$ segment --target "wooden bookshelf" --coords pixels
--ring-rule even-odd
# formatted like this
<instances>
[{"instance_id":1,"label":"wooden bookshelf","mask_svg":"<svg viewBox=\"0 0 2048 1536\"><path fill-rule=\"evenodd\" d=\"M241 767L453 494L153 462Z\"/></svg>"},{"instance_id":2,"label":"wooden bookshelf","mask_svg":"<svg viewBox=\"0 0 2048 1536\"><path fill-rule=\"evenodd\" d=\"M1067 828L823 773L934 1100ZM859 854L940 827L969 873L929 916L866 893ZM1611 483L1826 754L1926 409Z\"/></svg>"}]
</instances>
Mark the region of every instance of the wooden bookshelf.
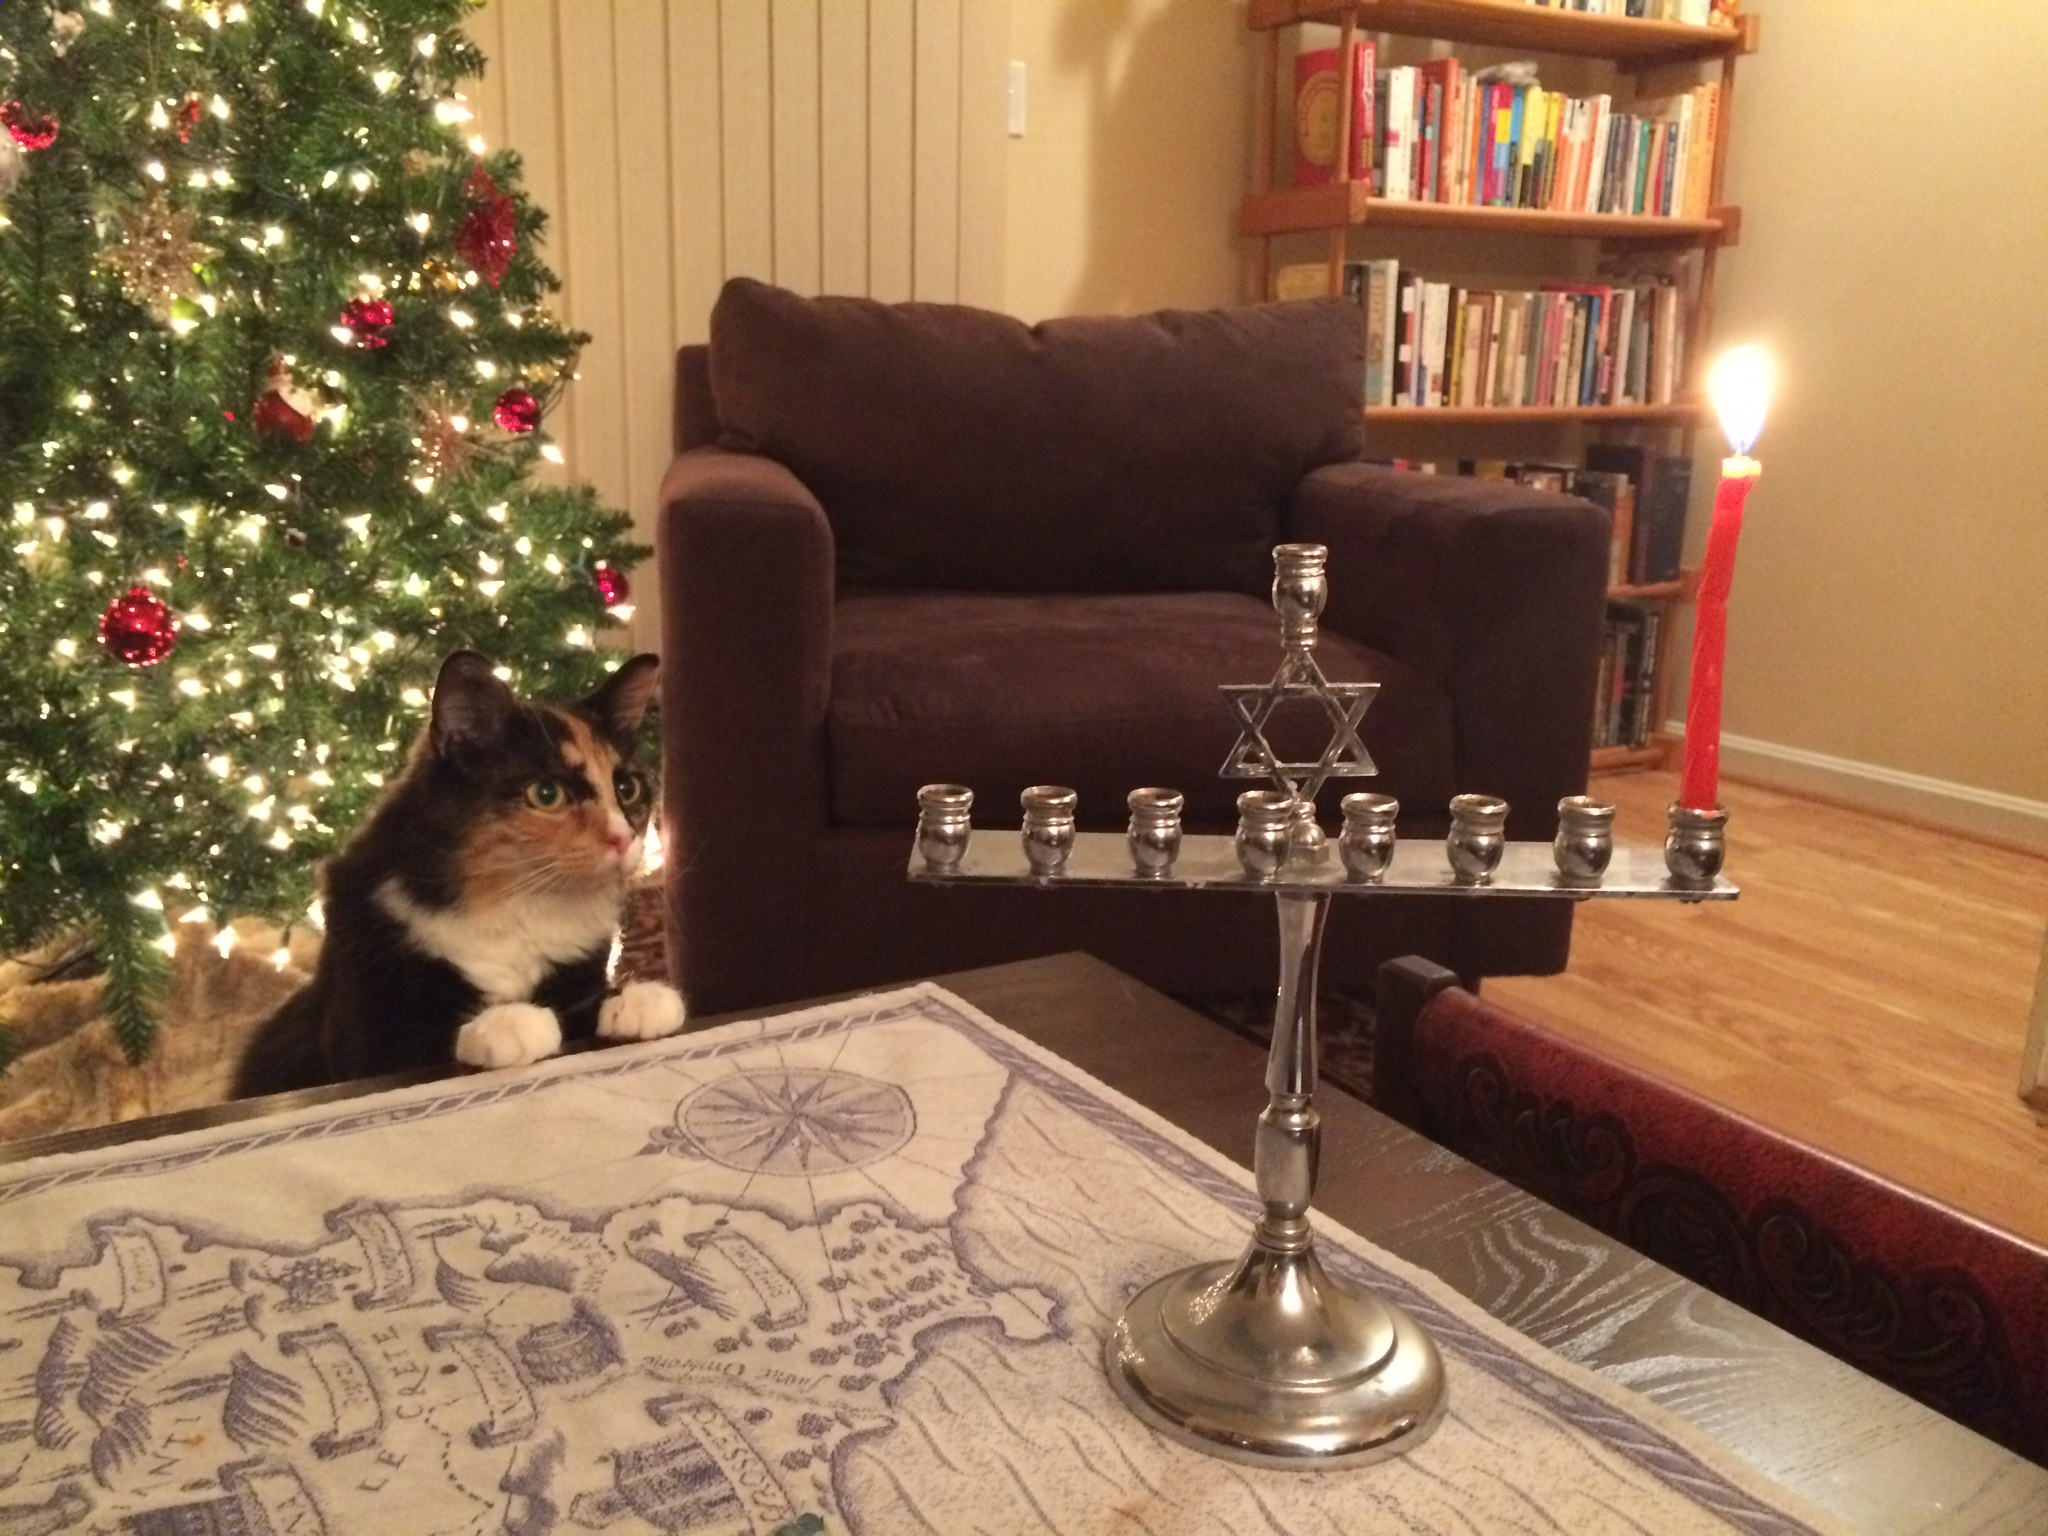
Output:
<instances>
[{"instance_id":1,"label":"wooden bookshelf","mask_svg":"<svg viewBox=\"0 0 2048 1536\"><path fill-rule=\"evenodd\" d=\"M1730 25L1697 25L1586 13L1510 0L1248 0L1247 22L1260 39L1255 102L1254 183L1241 203L1239 223L1255 254L1248 267L1249 297L1270 297L1275 239L1320 233L1329 292L1340 292L1351 239L1412 230L1484 238L1483 265L1499 268L1509 241L1593 241L1609 252L1700 251L1698 286L1684 317L1681 398L1670 403L1591 406L1367 406L1364 414L1377 442L1425 426L1483 429L1518 427L1601 428L1677 434L1687 455L1706 416L1697 384L1712 306L1718 252L1739 239L1742 211L1724 201L1723 191L1737 59L1757 51L1759 18L1741 15ZM1275 186L1281 126L1293 122L1292 72L1283 73L1281 31L1306 22L1339 28L1338 144L1351 141L1351 44L1360 34L1394 34L1548 55L1606 59L1634 81L1616 81L1616 107L1684 90L1683 77L1719 67L1721 112L1710 144L1705 217L1662 217L1430 202L1375 196L1368 173L1303 187ZM1673 613L1694 599L1698 573L1687 570L1677 581L1615 588L1610 598L1663 607L1650 709L1652 736L1643 746L1594 749L1595 769L1664 767L1674 744L1661 733L1669 705Z\"/></svg>"},{"instance_id":2,"label":"wooden bookshelf","mask_svg":"<svg viewBox=\"0 0 2048 1536\"><path fill-rule=\"evenodd\" d=\"M1342 24L1348 12L1357 14L1359 30L1440 38L1448 41L1613 60L1633 69L1739 56L1757 50L1758 18L1745 15L1732 27L1701 26L1589 14L1530 5L1517 0L1261 0L1250 0L1248 18L1251 29L1264 31L1304 22Z\"/></svg>"},{"instance_id":3,"label":"wooden bookshelf","mask_svg":"<svg viewBox=\"0 0 2048 1536\"><path fill-rule=\"evenodd\" d=\"M1366 181L1345 181L1308 187L1276 189L1248 196L1241 208L1240 233L1255 238L1363 226L1433 229L1515 237L1591 239L1616 242L1695 243L1711 240L1727 245L1740 220L1736 209L1717 209L1705 219L1509 208L1384 199L1371 195Z\"/></svg>"},{"instance_id":4,"label":"wooden bookshelf","mask_svg":"<svg viewBox=\"0 0 2048 1536\"><path fill-rule=\"evenodd\" d=\"M1691 427L1704 420L1706 406L1690 401L1655 405L1583 406L1519 406L1365 407L1365 420L1375 424L1508 424L1525 423L1643 424Z\"/></svg>"}]
</instances>

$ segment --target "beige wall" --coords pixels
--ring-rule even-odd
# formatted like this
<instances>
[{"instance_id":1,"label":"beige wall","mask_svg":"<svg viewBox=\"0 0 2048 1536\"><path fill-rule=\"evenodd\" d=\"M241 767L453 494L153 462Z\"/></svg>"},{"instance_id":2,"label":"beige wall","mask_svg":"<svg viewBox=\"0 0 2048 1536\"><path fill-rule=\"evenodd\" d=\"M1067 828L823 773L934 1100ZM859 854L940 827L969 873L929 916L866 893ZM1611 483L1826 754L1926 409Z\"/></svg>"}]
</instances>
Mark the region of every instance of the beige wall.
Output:
<instances>
[{"instance_id":1,"label":"beige wall","mask_svg":"<svg viewBox=\"0 0 2048 1536\"><path fill-rule=\"evenodd\" d=\"M2035 0L1974 0L1964 7L1856 0L1752 0L1763 19L1762 53L1741 65L1728 194L1745 212L1743 243L1722 259L1718 336L1767 341L1780 361L1780 398L1757 451L1766 472L1749 505L1731 607L1725 711L1727 729L1744 736L2035 800L2048 800L2048 363L2048 170L2038 108L2040 62L2048 56L2048 7ZM1695 507L1695 547L1703 540L1704 509Z\"/></svg>"},{"instance_id":2,"label":"beige wall","mask_svg":"<svg viewBox=\"0 0 2048 1536\"><path fill-rule=\"evenodd\" d=\"M1010 54L1027 66L1027 132L1008 142L1007 282L1004 308L1029 320L1077 312L1131 312L1166 306L1205 306L1235 298L1241 259L1234 226L1249 167L1251 37L1235 0L1011 0Z\"/></svg>"}]
</instances>

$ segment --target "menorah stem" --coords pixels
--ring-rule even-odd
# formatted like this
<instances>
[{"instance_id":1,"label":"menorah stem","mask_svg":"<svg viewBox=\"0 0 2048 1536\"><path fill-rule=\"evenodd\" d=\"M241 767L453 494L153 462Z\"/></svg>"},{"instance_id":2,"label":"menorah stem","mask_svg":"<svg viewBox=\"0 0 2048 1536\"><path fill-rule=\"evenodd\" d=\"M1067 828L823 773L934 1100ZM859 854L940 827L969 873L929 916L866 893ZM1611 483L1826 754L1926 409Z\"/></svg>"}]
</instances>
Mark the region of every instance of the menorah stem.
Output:
<instances>
[{"instance_id":1,"label":"menorah stem","mask_svg":"<svg viewBox=\"0 0 2048 1536\"><path fill-rule=\"evenodd\" d=\"M1256 1227L1256 1243L1278 1253L1296 1253L1311 1243L1307 1214L1317 1182L1321 1120L1312 1103L1317 1079L1317 978L1322 935L1329 905L1326 894L1277 894L1280 949L1279 981L1266 1077L1270 1100L1259 1121L1254 1144L1254 1180L1266 1212Z\"/></svg>"}]
</instances>

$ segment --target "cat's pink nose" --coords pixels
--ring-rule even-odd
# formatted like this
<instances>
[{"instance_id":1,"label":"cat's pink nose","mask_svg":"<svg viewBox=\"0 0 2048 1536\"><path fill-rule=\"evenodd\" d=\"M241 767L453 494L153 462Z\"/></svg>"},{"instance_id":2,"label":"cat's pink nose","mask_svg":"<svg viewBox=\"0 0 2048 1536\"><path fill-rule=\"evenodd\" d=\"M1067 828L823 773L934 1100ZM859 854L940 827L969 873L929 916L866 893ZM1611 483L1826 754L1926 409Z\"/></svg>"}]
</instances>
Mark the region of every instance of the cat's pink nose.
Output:
<instances>
[{"instance_id":1,"label":"cat's pink nose","mask_svg":"<svg viewBox=\"0 0 2048 1536\"><path fill-rule=\"evenodd\" d=\"M622 859L628 857L635 840L635 835L629 826L615 825L607 830L607 842L612 851Z\"/></svg>"}]
</instances>

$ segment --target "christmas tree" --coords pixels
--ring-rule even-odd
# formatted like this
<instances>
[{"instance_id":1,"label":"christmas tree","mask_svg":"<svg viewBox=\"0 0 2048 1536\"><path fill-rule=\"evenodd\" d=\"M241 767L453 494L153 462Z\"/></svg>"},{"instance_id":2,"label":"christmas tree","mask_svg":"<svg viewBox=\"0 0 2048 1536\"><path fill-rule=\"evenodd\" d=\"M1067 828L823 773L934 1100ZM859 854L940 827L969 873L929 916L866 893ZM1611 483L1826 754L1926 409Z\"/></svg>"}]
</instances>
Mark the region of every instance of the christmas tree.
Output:
<instances>
[{"instance_id":1,"label":"christmas tree","mask_svg":"<svg viewBox=\"0 0 2048 1536\"><path fill-rule=\"evenodd\" d=\"M625 569L647 552L624 542L630 521L578 490L537 483L537 460L560 458L541 425L580 344L544 307L559 283L535 255L543 217L520 193L517 158L473 139L457 84L484 64L457 29L465 0L82 0L77 11L7 0L0 13L0 705L0 956L74 932L90 941L107 976L108 1011L131 1057L146 1051L175 924L245 914L304 920L317 864L370 805L417 733L438 661L461 646L493 656L516 689L539 694L588 687L605 668L594 648L601 624L628 615Z\"/></svg>"}]
</instances>

